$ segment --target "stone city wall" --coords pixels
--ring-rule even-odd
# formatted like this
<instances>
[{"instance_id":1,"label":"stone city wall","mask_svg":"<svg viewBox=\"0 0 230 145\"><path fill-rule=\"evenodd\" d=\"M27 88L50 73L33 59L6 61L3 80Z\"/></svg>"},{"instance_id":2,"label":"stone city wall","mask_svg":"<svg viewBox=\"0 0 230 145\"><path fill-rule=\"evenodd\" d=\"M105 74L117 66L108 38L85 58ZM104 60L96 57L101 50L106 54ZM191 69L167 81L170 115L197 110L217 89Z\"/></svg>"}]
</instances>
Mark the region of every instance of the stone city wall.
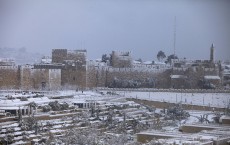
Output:
<instances>
[{"instance_id":1,"label":"stone city wall","mask_svg":"<svg viewBox=\"0 0 230 145\"><path fill-rule=\"evenodd\" d=\"M166 88L170 86L168 85L167 85L170 80L169 76L169 72L168 70L154 71L140 71L130 68L116 68L100 67L100 68L91 66L93 67L87 67L87 87L109 87L114 81L114 79L125 80L137 80L143 82L144 82L149 79L154 79L155 81L155 87L161 87Z\"/></svg>"},{"instance_id":2,"label":"stone city wall","mask_svg":"<svg viewBox=\"0 0 230 145\"><path fill-rule=\"evenodd\" d=\"M66 61L67 55L67 49L53 49L52 52L52 62L55 63L62 63L65 59Z\"/></svg>"},{"instance_id":3,"label":"stone city wall","mask_svg":"<svg viewBox=\"0 0 230 145\"><path fill-rule=\"evenodd\" d=\"M71 68L73 69L62 69L61 72L61 84L63 87L75 89L80 88L85 88L86 86L86 70L84 69L79 70L75 68Z\"/></svg>"},{"instance_id":4,"label":"stone city wall","mask_svg":"<svg viewBox=\"0 0 230 145\"><path fill-rule=\"evenodd\" d=\"M24 90L29 90L33 89L32 78L32 73L31 71L33 67L32 65L26 65L24 66L20 66L20 88Z\"/></svg>"},{"instance_id":5,"label":"stone city wall","mask_svg":"<svg viewBox=\"0 0 230 145\"><path fill-rule=\"evenodd\" d=\"M53 90L57 90L61 88L61 69L49 69L49 82L48 80L49 84L49 89Z\"/></svg>"},{"instance_id":6,"label":"stone city wall","mask_svg":"<svg viewBox=\"0 0 230 145\"><path fill-rule=\"evenodd\" d=\"M19 74L19 70L18 66L0 66L0 88L3 89L19 89L19 78L20 78Z\"/></svg>"}]
</instances>

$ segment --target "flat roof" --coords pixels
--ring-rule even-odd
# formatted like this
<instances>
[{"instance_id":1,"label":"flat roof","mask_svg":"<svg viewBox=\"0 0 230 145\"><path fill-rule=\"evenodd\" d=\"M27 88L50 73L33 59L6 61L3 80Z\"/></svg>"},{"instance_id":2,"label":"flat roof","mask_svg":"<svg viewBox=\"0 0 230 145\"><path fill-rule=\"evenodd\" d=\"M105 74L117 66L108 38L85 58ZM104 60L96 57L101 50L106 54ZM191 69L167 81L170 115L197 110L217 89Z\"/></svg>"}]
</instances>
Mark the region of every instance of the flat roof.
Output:
<instances>
[{"instance_id":1,"label":"flat roof","mask_svg":"<svg viewBox=\"0 0 230 145\"><path fill-rule=\"evenodd\" d=\"M213 76L208 75L204 76L204 79L209 80L220 80L220 77L218 76Z\"/></svg>"},{"instance_id":2,"label":"flat roof","mask_svg":"<svg viewBox=\"0 0 230 145\"><path fill-rule=\"evenodd\" d=\"M171 79L175 79L184 78L188 78L186 76L182 75L170 75Z\"/></svg>"}]
</instances>

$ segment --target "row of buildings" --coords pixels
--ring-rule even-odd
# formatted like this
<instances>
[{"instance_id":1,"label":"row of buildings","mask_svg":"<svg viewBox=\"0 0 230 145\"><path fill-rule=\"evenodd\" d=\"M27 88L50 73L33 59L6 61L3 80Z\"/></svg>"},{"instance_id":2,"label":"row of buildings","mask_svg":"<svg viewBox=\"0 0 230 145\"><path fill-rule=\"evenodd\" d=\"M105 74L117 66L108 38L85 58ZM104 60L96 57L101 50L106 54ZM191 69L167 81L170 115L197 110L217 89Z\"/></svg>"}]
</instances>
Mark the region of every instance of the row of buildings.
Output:
<instances>
[{"instance_id":1,"label":"row of buildings","mask_svg":"<svg viewBox=\"0 0 230 145\"><path fill-rule=\"evenodd\" d=\"M23 65L16 65L13 62L9 63L9 60L2 60L2 63L0 67L0 88L5 89L5 88L20 89L28 90L33 89L54 90L59 89L66 85L72 86L77 85L82 88L85 87L86 69L86 50L67 51L67 49L54 49L52 53L52 59L48 58L43 58L41 63L32 65L31 64Z\"/></svg>"},{"instance_id":2,"label":"row of buildings","mask_svg":"<svg viewBox=\"0 0 230 145\"><path fill-rule=\"evenodd\" d=\"M198 88L208 89L223 88L223 87L227 88L228 87L229 89L230 81L230 75L229 62L225 62L217 61L214 60L214 46L212 43L210 50L210 59L208 60L196 60L176 59L172 60L172 64L171 79L171 87L176 88L191 88L200 89Z\"/></svg>"},{"instance_id":3,"label":"row of buildings","mask_svg":"<svg viewBox=\"0 0 230 145\"><path fill-rule=\"evenodd\" d=\"M223 85L227 87L230 83L229 65L223 65L219 62L214 62L214 48L212 44L210 55L210 60L196 60L176 59L172 60L171 64L159 63L143 63L132 60L131 52L119 52L113 51L108 62L102 62L101 60L93 61L87 61L87 50L81 50L53 49L51 58L47 57L42 58L42 62L38 64L16 65L12 60L6 59L0 60L0 89L21 89L25 90L38 89L46 90L69 89L80 89L98 87L128 87L137 88L141 87L160 88L207 88L205 89L214 88L221 88Z\"/></svg>"}]
</instances>

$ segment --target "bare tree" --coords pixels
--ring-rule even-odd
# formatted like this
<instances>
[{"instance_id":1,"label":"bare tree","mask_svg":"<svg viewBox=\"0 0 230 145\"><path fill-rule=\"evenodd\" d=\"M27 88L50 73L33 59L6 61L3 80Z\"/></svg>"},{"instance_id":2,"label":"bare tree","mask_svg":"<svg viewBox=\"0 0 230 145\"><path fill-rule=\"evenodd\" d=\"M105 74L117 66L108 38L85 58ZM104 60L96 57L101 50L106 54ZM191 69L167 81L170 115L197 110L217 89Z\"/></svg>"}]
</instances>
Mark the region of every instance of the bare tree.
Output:
<instances>
[{"instance_id":1,"label":"bare tree","mask_svg":"<svg viewBox=\"0 0 230 145\"><path fill-rule=\"evenodd\" d=\"M28 118L23 118L23 119L20 125L23 130L35 130L35 133L38 133L39 129L38 121L37 120L34 116L33 114L32 116L26 117Z\"/></svg>"},{"instance_id":2,"label":"bare tree","mask_svg":"<svg viewBox=\"0 0 230 145\"><path fill-rule=\"evenodd\" d=\"M230 116L230 101L229 99L226 109L225 113L226 111L226 115Z\"/></svg>"}]
</instances>

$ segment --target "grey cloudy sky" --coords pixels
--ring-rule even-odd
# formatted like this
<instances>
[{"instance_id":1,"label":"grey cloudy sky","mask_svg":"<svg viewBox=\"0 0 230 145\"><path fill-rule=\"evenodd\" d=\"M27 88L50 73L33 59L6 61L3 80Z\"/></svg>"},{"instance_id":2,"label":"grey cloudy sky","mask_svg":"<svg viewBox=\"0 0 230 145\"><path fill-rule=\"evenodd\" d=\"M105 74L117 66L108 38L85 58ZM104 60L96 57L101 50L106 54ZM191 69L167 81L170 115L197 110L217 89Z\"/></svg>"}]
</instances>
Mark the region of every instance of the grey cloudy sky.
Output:
<instances>
[{"instance_id":1,"label":"grey cloudy sky","mask_svg":"<svg viewBox=\"0 0 230 145\"><path fill-rule=\"evenodd\" d=\"M0 0L0 47L13 47L15 48L26 47L28 51L33 51L41 53L50 54L53 48L81 49L83 48L87 49L89 59L93 59L100 58L102 54L109 53L113 50L124 50L131 51L134 58L141 58L144 60L151 60L156 59L156 55L159 50L163 50L168 55L173 53L173 44L174 16L177 16L177 29L176 54L180 57L184 57L192 59L209 59L209 52L211 44L214 43L215 48L216 59L230 59L230 0L22 0L18 1L12 0Z\"/></svg>"}]
</instances>

